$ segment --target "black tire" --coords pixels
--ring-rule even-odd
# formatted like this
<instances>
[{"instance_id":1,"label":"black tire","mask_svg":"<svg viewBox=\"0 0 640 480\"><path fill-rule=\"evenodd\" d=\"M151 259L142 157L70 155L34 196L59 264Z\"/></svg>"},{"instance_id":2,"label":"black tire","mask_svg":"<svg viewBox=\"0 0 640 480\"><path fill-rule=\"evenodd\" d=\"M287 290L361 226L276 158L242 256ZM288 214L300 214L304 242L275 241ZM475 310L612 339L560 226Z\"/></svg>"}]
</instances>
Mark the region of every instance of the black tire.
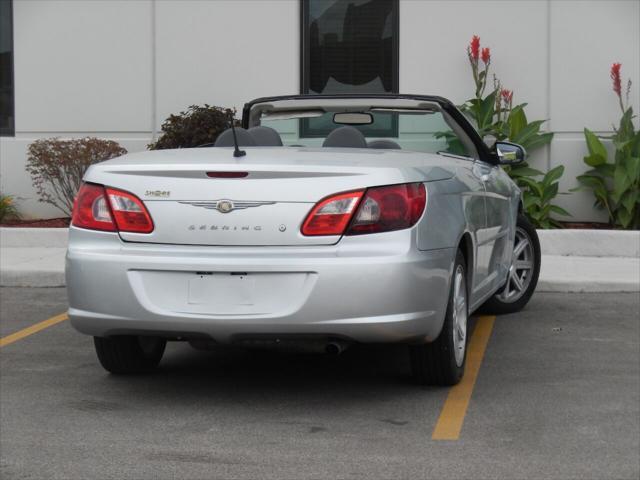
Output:
<instances>
[{"instance_id":1,"label":"black tire","mask_svg":"<svg viewBox=\"0 0 640 480\"><path fill-rule=\"evenodd\" d=\"M459 383L463 376L466 362L466 354L468 339L468 333L464 339L464 350L461 365L456 360L454 341L454 299L455 279L458 268L462 267L464 290L466 298L465 309L468 328L468 292L466 262L460 249L457 253L451 281L450 292L443 327L438 337L434 342L427 344L410 346L410 358L413 376L419 384L428 385L450 386Z\"/></svg>"},{"instance_id":2,"label":"black tire","mask_svg":"<svg viewBox=\"0 0 640 480\"><path fill-rule=\"evenodd\" d=\"M166 340L161 338L153 337L125 336L115 336L113 337L94 337L94 343L96 352L99 360L104 369L115 374L125 374L146 373L155 369L158 365L163 355L166 344Z\"/></svg>"},{"instance_id":3,"label":"black tire","mask_svg":"<svg viewBox=\"0 0 640 480\"><path fill-rule=\"evenodd\" d=\"M483 313L499 314L506 314L518 312L524 308L529 301L534 292L537 285L540 271L541 261L540 245L538 236L535 228L524 215L518 214L516 229L518 230L514 246L515 249L519 240L517 235L525 234L530 242L532 247L532 268L526 273L530 276L526 288L516 297L507 301L504 297L505 288L510 287L511 278L509 277L506 284L480 308Z\"/></svg>"}]
</instances>

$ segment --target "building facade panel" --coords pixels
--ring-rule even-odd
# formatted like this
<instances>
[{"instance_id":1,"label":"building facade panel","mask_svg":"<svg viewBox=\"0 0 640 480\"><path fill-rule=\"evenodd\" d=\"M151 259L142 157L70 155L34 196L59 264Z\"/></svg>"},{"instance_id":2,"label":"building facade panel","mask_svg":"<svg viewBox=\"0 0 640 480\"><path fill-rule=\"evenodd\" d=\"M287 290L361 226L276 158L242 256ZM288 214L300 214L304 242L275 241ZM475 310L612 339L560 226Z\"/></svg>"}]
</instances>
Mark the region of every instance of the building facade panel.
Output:
<instances>
[{"instance_id":1,"label":"building facade panel","mask_svg":"<svg viewBox=\"0 0 640 480\"><path fill-rule=\"evenodd\" d=\"M122 132L151 130L151 95L149 89L151 78L151 0L138 0L130 2L94 0L88 2L39 0L35 1L14 1L15 94L16 118L16 135L31 132Z\"/></svg>"},{"instance_id":2,"label":"building facade panel","mask_svg":"<svg viewBox=\"0 0 640 480\"><path fill-rule=\"evenodd\" d=\"M156 3L157 105L157 127L169 114L177 112L192 104L207 104L234 107L240 111L245 101L261 96L299 93L299 2L288 0L223 0L211 2L196 1L162 1Z\"/></svg>"},{"instance_id":3,"label":"building facade panel","mask_svg":"<svg viewBox=\"0 0 640 480\"><path fill-rule=\"evenodd\" d=\"M144 149L168 115L202 103L240 109L245 101L259 96L298 93L301 88L301 0L165 0L93 1L55 0L13 0L13 49L15 72L15 135L0 137L0 190L20 198L19 207L25 217L54 217L60 213L36 201L25 166L27 144L37 138L93 135L118 140L131 151ZM576 185L575 176L583 172L584 143L581 130L585 127L607 134L620 115L609 77L610 63L622 62L624 78L631 77L635 82L630 95L635 112L640 111L640 0L522 0L506 2L497 0L425 1L399 0L399 90L403 93L427 93L443 95L458 103L474 95L465 49L473 33L492 49L491 71L497 73L505 88L513 89L515 103L527 102L529 119L550 119L546 127L557 133L552 145L533 154L531 163L542 170L561 164L567 169L560 188L565 192ZM559 196L556 202L573 213L573 220L604 220L602 212L593 210L591 196L585 192ZM369 0L352 0L360 7Z\"/></svg>"}]
</instances>

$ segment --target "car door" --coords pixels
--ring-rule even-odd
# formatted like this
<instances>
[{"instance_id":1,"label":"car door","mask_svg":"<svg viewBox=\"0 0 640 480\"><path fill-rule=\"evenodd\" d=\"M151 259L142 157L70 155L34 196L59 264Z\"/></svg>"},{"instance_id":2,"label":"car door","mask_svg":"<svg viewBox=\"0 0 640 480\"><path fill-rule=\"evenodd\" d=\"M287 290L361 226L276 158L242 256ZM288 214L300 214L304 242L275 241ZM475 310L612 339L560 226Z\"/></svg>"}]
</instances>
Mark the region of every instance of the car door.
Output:
<instances>
[{"instance_id":1,"label":"car door","mask_svg":"<svg viewBox=\"0 0 640 480\"><path fill-rule=\"evenodd\" d=\"M511 213L511 198L514 194L511 180L500 166L478 161L478 166L485 189L486 225L483 235L483 259L487 274L486 283L487 289L493 291L502 286L509 267L513 239L511 234L514 230L513 219Z\"/></svg>"}]
</instances>

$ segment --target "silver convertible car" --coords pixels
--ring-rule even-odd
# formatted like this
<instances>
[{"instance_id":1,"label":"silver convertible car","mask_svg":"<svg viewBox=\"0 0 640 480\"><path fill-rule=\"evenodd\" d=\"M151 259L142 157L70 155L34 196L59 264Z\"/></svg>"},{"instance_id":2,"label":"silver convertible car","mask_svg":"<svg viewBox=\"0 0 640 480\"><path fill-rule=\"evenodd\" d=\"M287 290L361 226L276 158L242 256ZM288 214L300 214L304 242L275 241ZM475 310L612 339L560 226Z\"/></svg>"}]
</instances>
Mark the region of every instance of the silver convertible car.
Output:
<instances>
[{"instance_id":1,"label":"silver convertible car","mask_svg":"<svg viewBox=\"0 0 640 480\"><path fill-rule=\"evenodd\" d=\"M86 173L74 207L66 264L71 323L78 331L93 336L98 358L105 369L113 373L139 373L158 366L167 341L184 340L201 349L223 344L256 347L310 348L337 354L352 343L406 343L414 375L422 384L455 385L464 374L469 314L479 309L501 314L523 309L535 289L541 264L537 233L522 214L521 192L500 166L520 162L526 157L522 146L497 141L490 149L451 102L441 97L410 95L325 95L261 98L245 104L241 125L223 132L214 144L197 148L134 153L91 166Z\"/></svg>"}]
</instances>

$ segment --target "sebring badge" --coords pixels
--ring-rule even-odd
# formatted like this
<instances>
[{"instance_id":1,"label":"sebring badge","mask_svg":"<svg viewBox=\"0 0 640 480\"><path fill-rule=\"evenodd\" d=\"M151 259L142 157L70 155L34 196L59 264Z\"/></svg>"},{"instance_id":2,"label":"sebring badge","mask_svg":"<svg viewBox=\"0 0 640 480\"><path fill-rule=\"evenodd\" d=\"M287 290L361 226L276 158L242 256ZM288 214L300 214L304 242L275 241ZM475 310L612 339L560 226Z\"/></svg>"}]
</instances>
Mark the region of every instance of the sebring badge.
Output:
<instances>
[{"instance_id":1,"label":"sebring badge","mask_svg":"<svg viewBox=\"0 0 640 480\"><path fill-rule=\"evenodd\" d=\"M237 210L274 204L277 202L263 201L235 201L223 199L225 200L203 201L180 201L179 203L212 210L217 210L221 213L228 213Z\"/></svg>"}]
</instances>

